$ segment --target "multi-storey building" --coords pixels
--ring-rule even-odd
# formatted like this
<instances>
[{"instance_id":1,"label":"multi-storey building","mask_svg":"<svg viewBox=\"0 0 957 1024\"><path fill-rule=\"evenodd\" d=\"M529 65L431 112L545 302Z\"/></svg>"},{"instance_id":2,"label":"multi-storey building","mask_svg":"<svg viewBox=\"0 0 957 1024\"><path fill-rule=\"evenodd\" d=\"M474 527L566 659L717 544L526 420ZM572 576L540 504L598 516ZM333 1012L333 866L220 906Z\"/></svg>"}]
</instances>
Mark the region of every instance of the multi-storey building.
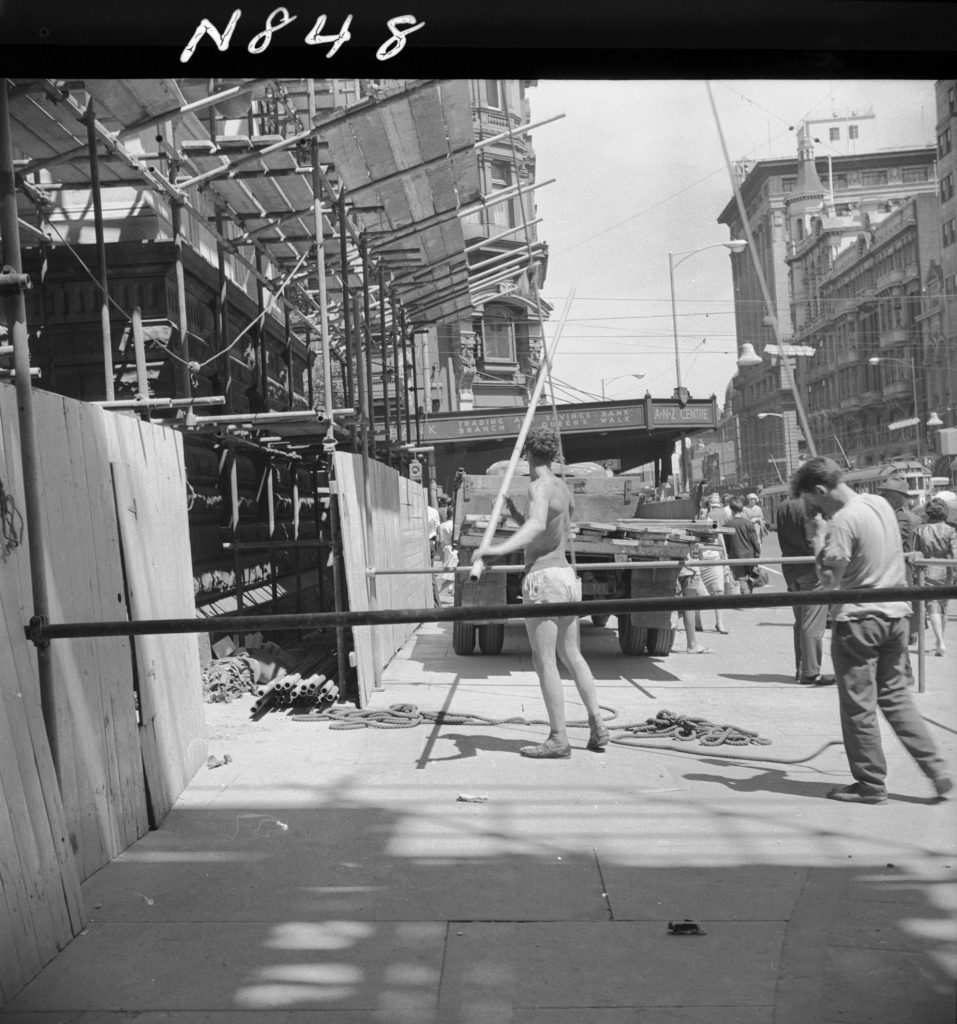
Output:
<instances>
[{"instance_id":1,"label":"multi-storey building","mask_svg":"<svg viewBox=\"0 0 957 1024\"><path fill-rule=\"evenodd\" d=\"M470 80L471 112L482 193L487 198L483 208L463 215L461 222L468 257L470 306L459 320L437 324L424 333L426 378L421 384L427 399L426 413L525 405L541 356L542 334L537 290L544 281L547 265L547 248L538 238L534 187L535 157L530 134L516 130L531 122L526 88L534 83L520 80ZM542 301L541 312L546 318L550 308Z\"/></svg>"},{"instance_id":2,"label":"multi-storey building","mask_svg":"<svg viewBox=\"0 0 957 1024\"><path fill-rule=\"evenodd\" d=\"M925 426L930 370L921 343L920 322L923 289L929 268L940 259L937 197L926 193L901 201L889 201L883 210L851 217L812 216L809 236L795 246L790 257L794 296L795 343L810 346L816 353L803 361L803 394L818 452L842 461L845 454L860 468L903 456L923 458L928 450Z\"/></svg>"},{"instance_id":3,"label":"multi-storey building","mask_svg":"<svg viewBox=\"0 0 957 1024\"><path fill-rule=\"evenodd\" d=\"M808 316L821 317L820 283L836 253L909 197L934 194L936 180L933 148L903 149L814 158L814 137L806 124L798 132L798 160L741 161L735 168L753 242L753 253L732 261L738 342L751 344L762 363L740 368L733 381L733 409L738 446L738 483L747 486L777 483L794 469L805 445L783 358L791 359L791 368L799 388L804 386L812 351L811 340L804 338ZM746 233L734 198L717 218L738 238ZM759 260L772 304L769 310L752 260ZM858 124L851 118L835 119L834 130L847 132ZM814 433L816 448L827 449L825 438ZM816 122L813 129L821 134L828 126ZM800 269L796 274L791 263L798 254ZM783 353L778 346L773 329L775 320ZM823 224L828 242L819 241Z\"/></svg>"},{"instance_id":4,"label":"multi-storey building","mask_svg":"<svg viewBox=\"0 0 957 1024\"><path fill-rule=\"evenodd\" d=\"M936 415L944 435L932 430L931 439L934 456L933 473L938 476L954 476L957 447L957 340L957 145L957 79L936 82L936 115L940 251L940 261L931 260L928 264L921 312L919 318L922 351L926 368L926 407ZM948 434L953 439L950 444L942 444L940 440Z\"/></svg>"}]
</instances>

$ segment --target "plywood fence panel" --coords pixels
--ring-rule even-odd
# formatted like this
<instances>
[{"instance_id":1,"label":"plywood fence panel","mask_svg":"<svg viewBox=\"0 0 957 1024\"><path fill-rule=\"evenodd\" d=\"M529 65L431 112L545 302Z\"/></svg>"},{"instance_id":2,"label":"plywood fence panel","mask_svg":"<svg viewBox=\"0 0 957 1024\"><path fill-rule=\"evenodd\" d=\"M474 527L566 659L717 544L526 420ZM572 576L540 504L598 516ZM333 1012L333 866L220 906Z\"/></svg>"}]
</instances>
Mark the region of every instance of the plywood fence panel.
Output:
<instances>
[{"instance_id":1,"label":"plywood fence panel","mask_svg":"<svg viewBox=\"0 0 957 1024\"><path fill-rule=\"evenodd\" d=\"M370 459L368 478L363 487L363 468L361 456L337 452L334 459L335 487L340 513L345 571L351 610L427 608L434 604L431 576L426 571L431 565L427 530L426 497L423 488L382 463ZM383 668L417 627L413 622L392 625L352 627L359 683L359 704L367 704L377 672ZM383 575L372 578L372 587L367 586L366 567L421 570L421 575Z\"/></svg>"},{"instance_id":2,"label":"plywood fence panel","mask_svg":"<svg viewBox=\"0 0 957 1024\"><path fill-rule=\"evenodd\" d=\"M0 798L0 1004L8 1000L83 927L79 883L66 814L57 783L41 711L35 652L24 633L24 626L33 612L26 530L0 567ZM15 391L11 386L0 384L0 481L21 516L24 504Z\"/></svg>"},{"instance_id":3,"label":"plywood fence panel","mask_svg":"<svg viewBox=\"0 0 957 1024\"><path fill-rule=\"evenodd\" d=\"M132 619L189 618L195 616L186 496L185 467L181 434L172 429L101 411L109 445L128 600ZM196 634L143 636L134 638L140 701L140 738L152 816L160 823L207 755L198 641Z\"/></svg>"}]
</instances>

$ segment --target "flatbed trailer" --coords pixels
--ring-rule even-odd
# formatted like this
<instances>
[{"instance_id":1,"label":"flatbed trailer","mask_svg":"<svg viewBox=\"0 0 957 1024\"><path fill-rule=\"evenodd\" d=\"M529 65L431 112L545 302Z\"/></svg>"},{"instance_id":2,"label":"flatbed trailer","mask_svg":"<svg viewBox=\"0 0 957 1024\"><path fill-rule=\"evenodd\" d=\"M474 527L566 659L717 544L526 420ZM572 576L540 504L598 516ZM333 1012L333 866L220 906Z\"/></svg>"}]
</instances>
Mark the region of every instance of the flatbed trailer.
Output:
<instances>
[{"instance_id":1,"label":"flatbed trailer","mask_svg":"<svg viewBox=\"0 0 957 1024\"><path fill-rule=\"evenodd\" d=\"M575 521L566 551L569 561L595 567L579 569L583 601L622 598L674 596L682 563L693 556L702 534L711 528L708 524L686 520L636 518L639 490L632 480L622 477L580 477L565 480L574 497ZM460 559L455 575L455 606L475 607L521 603L521 551L493 562L476 581L469 577L473 555L484 536L502 480L500 476L463 475L455 494L454 542ZM619 647L624 654L665 656L671 651L675 633L671 611L650 611L617 616ZM483 654L498 654L503 647L505 622L477 620L453 623L453 651L461 656L474 653L476 641ZM494 537L500 541L520 527L527 493L528 477L513 478ZM606 625L609 615L591 616L595 625ZM516 566L515 572L494 571L494 566ZM642 562L673 562L666 566L642 566Z\"/></svg>"}]
</instances>

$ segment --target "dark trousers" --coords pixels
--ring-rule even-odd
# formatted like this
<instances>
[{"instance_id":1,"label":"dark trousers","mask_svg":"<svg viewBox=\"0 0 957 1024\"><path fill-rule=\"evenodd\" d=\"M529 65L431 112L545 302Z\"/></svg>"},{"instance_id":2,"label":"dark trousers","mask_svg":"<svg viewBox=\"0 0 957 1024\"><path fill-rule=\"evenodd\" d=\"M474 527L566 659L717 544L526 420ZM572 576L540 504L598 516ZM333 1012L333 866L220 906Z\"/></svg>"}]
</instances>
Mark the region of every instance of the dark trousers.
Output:
<instances>
[{"instance_id":1,"label":"dark trousers","mask_svg":"<svg viewBox=\"0 0 957 1024\"><path fill-rule=\"evenodd\" d=\"M887 770L886 760L881 742L877 713L878 707L894 732L925 774L932 779L946 775L946 764L940 756L908 689L908 619L886 619L874 617L853 621L837 621L832 628L831 654L836 673L842 731L846 754L853 778L867 788L884 791Z\"/></svg>"},{"instance_id":2,"label":"dark trousers","mask_svg":"<svg viewBox=\"0 0 957 1024\"><path fill-rule=\"evenodd\" d=\"M823 640L827 619L827 604L813 605L796 605L791 608L794 616L793 638L796 674L799 679L815 678L820 675L823 649ZM788 591L813 591L823 589L813 565L801 566L785 567L785 577ZM795 573L794 569L802 570Z\"/></svg>"}]
</instances>

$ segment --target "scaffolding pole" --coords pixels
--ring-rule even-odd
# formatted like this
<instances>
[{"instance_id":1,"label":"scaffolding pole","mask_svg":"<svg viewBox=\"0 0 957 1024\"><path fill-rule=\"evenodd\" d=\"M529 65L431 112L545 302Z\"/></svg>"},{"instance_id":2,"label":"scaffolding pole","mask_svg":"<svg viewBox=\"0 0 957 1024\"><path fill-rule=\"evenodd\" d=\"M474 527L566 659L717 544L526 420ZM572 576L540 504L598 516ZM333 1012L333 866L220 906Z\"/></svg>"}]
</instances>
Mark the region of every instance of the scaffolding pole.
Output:
<instances>
[{"instance_id":1,"label":"scaffolding pole","mask_svg":"<svg viewBox=\"0 0 957 1024\"><path fill-rule=\"evenodd\" d=\"M326 288L322 206L319 164L319 136L312 134L310 146L312 164L311 179L313 198L313 212L316 254L316 270L319 295L320 337L323 379L324 406L327 411L328 426L323 445L328 450L333 452L337 444L334 432L332 383ZM316 117L315 80L310 78L306 80L307 104L310 131L314 130ZM351 404L347 399L345 404Z\"/></svg>"},{"instance_id":2,"label":"scaffolding pole","mask_svg":"<svg viewBox=\"0 0 957 1024\"><path fill-rule=\"evenodd\" d=\"M104 392L106 401L112 401L115 397L112 341L109 311L109 300L107 266L97 143L93 99L89 100L83 119L87 129L87 140L91 181L91 194L93 206L95 239L97 258L97 273L100 292L100 317L104 371Z\"/></svg>"},{"instance_id":3,"label":"scaffolding pole","mask_svg":"<svg viewBox=\"0 0 957 1024\"><path fill-rule=\"evenodd\" d=\"M385 447L385 463L391 467L392 461L391 421L388 382L388 375L387 340L385 322L385 305L384 268L380 261L377 267L378 298L380 326L380 341L382 372L383 413L384 421Z\"/></svg>"},{"instance_id":4,"label":"scaffolding pole","mask_svg":"<svg viewBox=\"0 0 957 1024\"><path fill-rule=\"evenodd\" d=\"M399 324L396 307L396 294L393 286L389 291L389 296L392 313L391 321L392 325L393 384L395 404L396 430L396 446L401 447L403 442L402 437L402 408L400 390L400 368L398 354L398 340ZM401 469L401 457L397 468Z\"/></svg>"},{"instance_id":5,"label":"scaffolding pole","mask_svg":"<svg viewBox=\"0 0 957 1024\"><path fill-rule=\"evenodd\" d=\"M178 383L177 390L182 397L190 398L192 394L191 375L189 365L189 346L186 292L183 253L184 249L184 240L182 222L182 211L185 204L182 199L174 198L170 200L175 258L175 276L179 338L179 357L176 361L176 371L175 378Z\"/></svg>"},{"instance_id":6,"label":"scaffolding pole","mask_svg":"<svg viewBox=\"0 0 957 1024\"><path fill-rule=\"evenodd\" d=\"M3 302L8 330L13 349L24 497L33 602L34 622L42 626L49 620L49 596L45 569L48 559L45 530L42 514L42 489L37 444L25 302L22 290L18 287L4 297ZM3 263L15 275L22 275L22 268L7 80L0 80L0 237ZM56 776L61 779L60 749L57 716L57 700L51 649L42 643L37 648L37 665L40 700Z\"/></svg>"},{"instance_id":7,"label":"scaffolding pole","mask_svg":"<svg viewBox=\"0 0 957 1024\"><path fill-rule=\"evenodd\" d=\"M369 427L369 433L367 439L370 455L374 457L376 453L375 440L376 433L373 394L373 367L372 363L373 347L373 339L370 327L370 290L369 283L370 267L366 240L364 236L360 246L360 253L362 264L362 276L363 328L362 335L365 343L364 347L367 395L367 408Z\"/></svg>"}]
</instances>

